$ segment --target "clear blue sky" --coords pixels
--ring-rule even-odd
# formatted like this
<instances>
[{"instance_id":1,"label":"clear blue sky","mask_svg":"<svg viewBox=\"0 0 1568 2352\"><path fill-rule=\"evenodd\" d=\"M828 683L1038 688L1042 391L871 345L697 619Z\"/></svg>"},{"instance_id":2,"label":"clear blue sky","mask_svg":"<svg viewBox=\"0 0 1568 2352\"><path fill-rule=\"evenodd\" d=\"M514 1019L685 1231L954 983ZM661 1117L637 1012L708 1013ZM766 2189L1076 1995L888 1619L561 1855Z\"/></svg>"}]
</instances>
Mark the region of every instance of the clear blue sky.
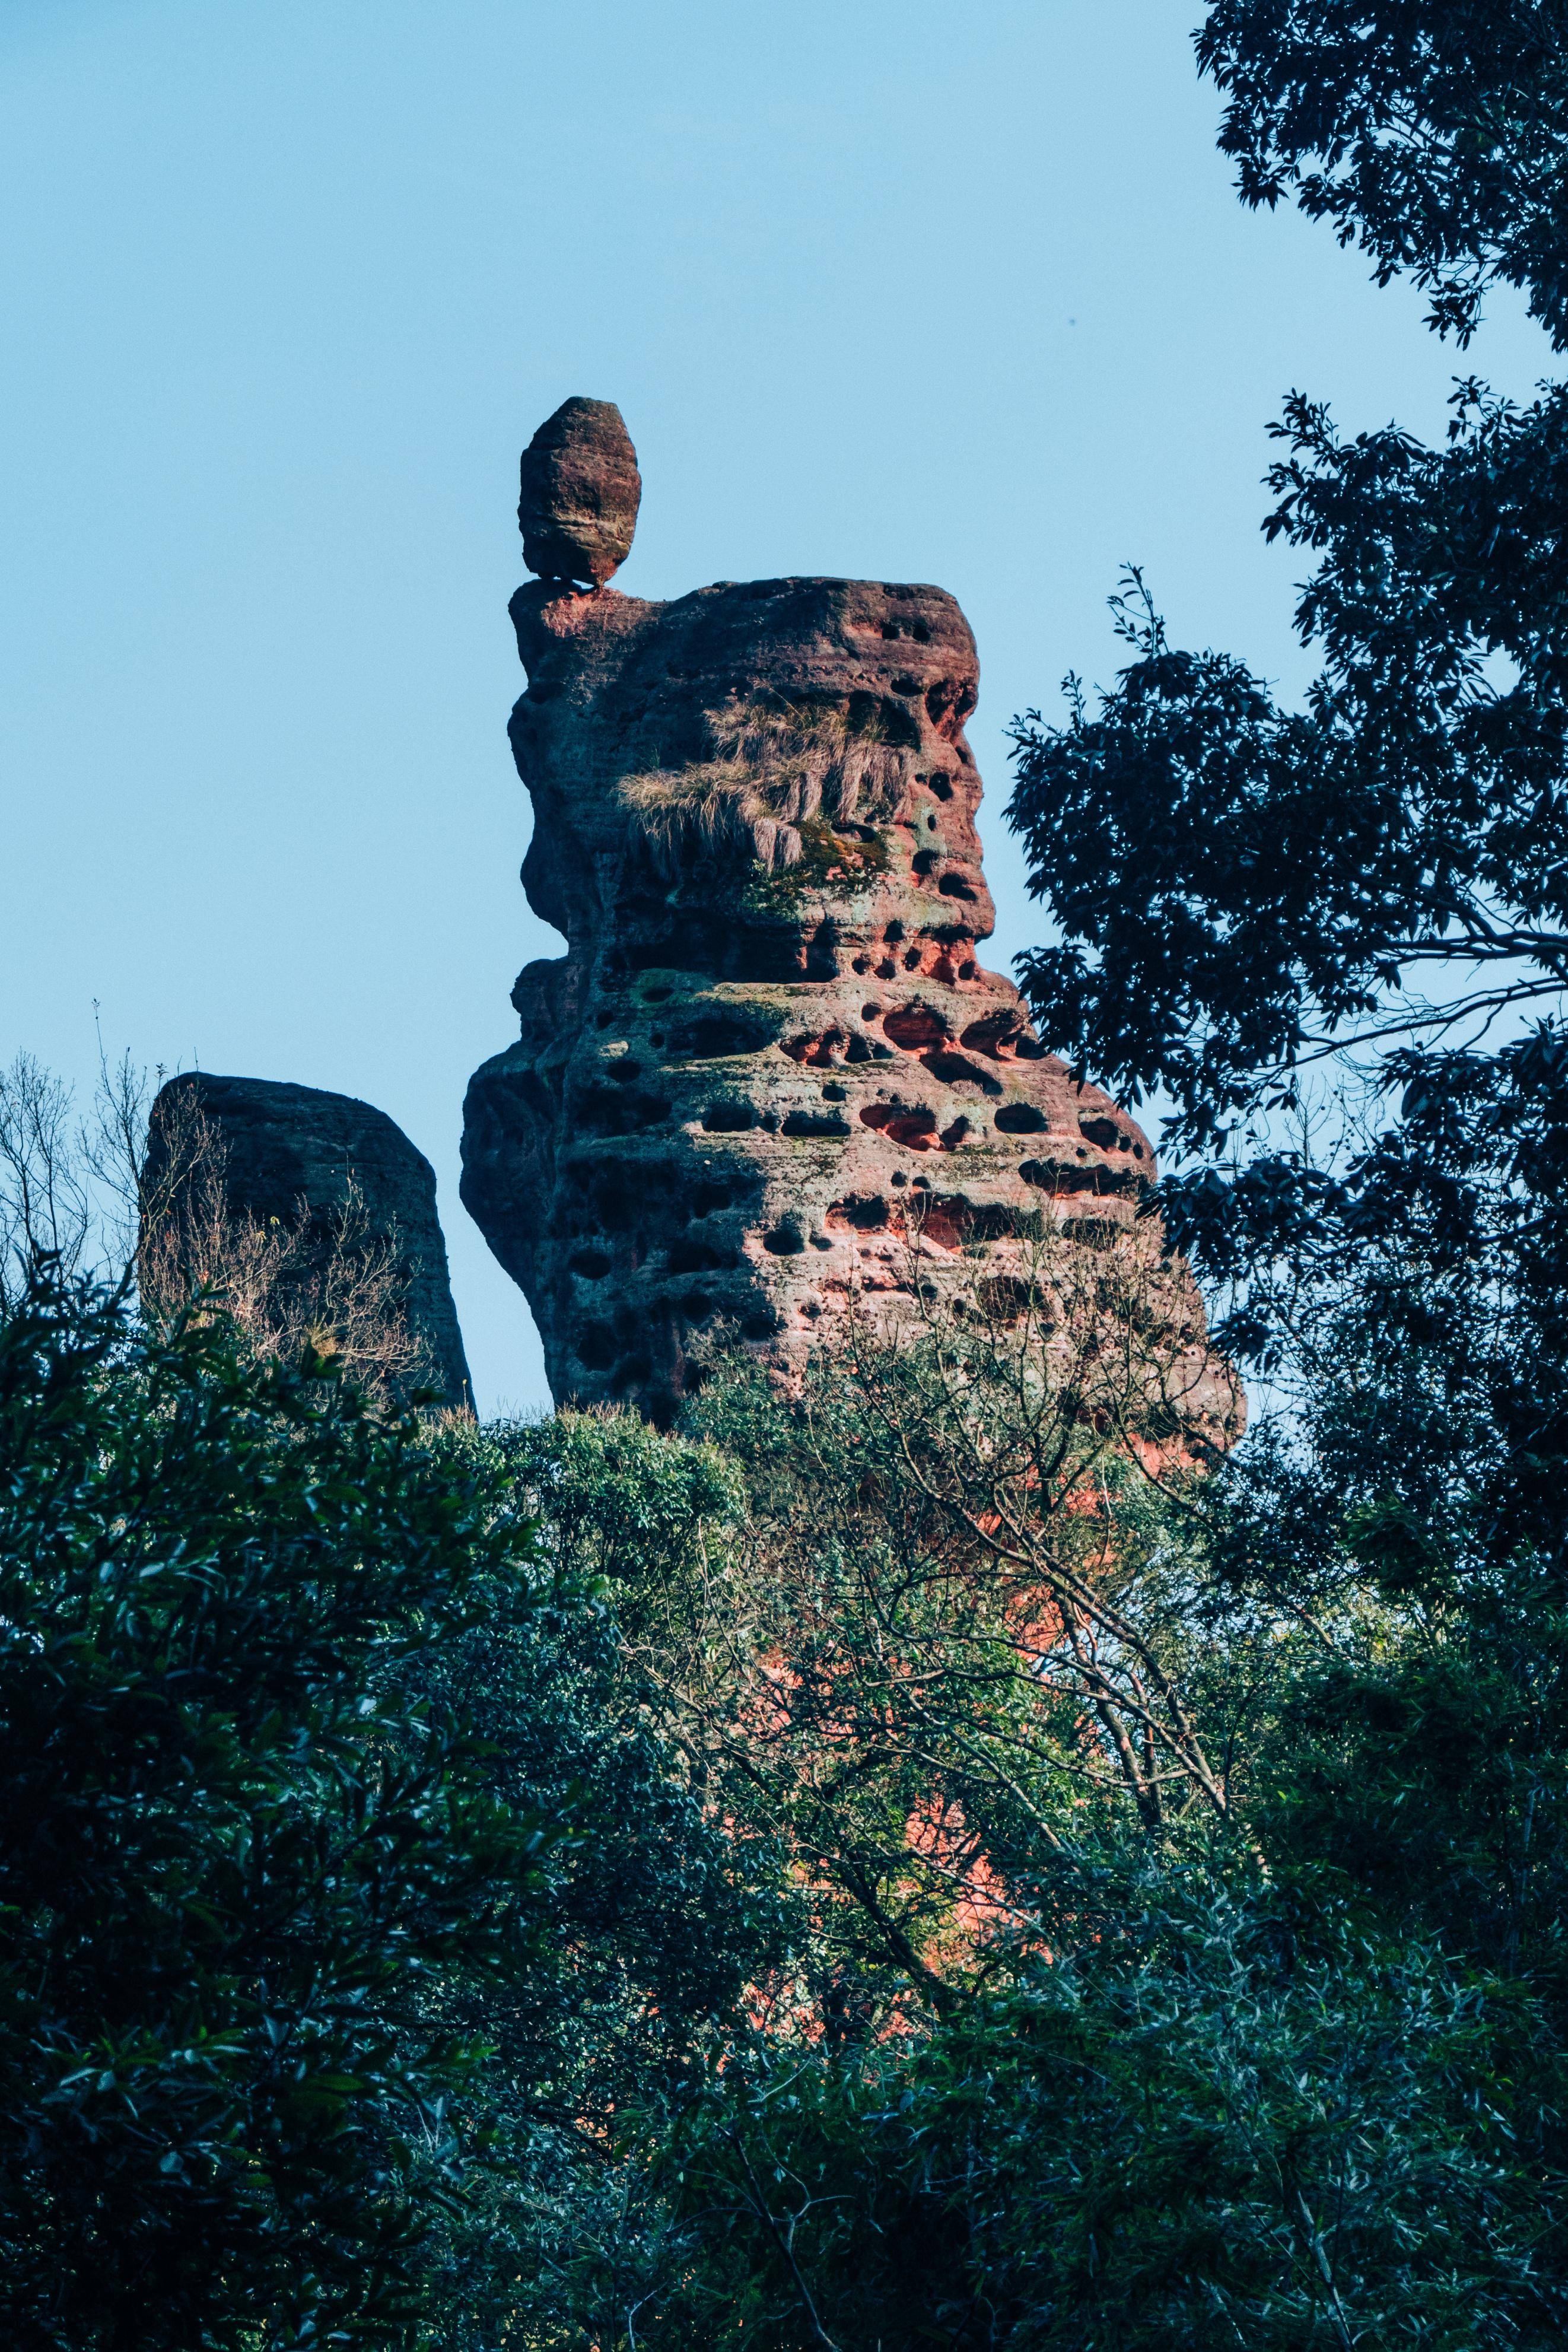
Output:
<instances>
[{"instance_id":1,"label":"clear blue sky","mask_svg":"<svg viewBox=\"0 0 1568 2352\"><path fill-rule=\"evenodd\" d=\"M5 877L0 918L0 1058L22 1045L88 1085L97 999L111 1051L342 1089L388 1109L435 1162L462 1320L484 1406L542 1401L542 1371L527 1311L456 1201L459 1108L467 1072L515 1034L507 992L519 965L559 943L529 915L516 879L529 823L503 730L520 682L504 607L521 571L514 516L517 449L569 393L616 399L638 445L646 490L626 589L672 596L709 580L810 572L936 581L957 593L977 632L984 674L977 725L1000 969L1040 929L1004 826L1006 723L1073 667L1105 678L1118 660L1103 604L1124 559L1143 562L1179 641L1222 644L1292 685L1303 675L1288 630L1296 560L1260 542L1267 424L1293 383L1331 399L1349 426L1402 419L1437 433L1457 359L1422 331L1416 297L1376 290L1325 230L1241 211L1212 142L1218 103L1194 79L1186 38L1200 0L0 0L0 750ZM1517 393L1547 370L1544 344L1503 304L1470 362Z\"/></svg>"}]
</instances>

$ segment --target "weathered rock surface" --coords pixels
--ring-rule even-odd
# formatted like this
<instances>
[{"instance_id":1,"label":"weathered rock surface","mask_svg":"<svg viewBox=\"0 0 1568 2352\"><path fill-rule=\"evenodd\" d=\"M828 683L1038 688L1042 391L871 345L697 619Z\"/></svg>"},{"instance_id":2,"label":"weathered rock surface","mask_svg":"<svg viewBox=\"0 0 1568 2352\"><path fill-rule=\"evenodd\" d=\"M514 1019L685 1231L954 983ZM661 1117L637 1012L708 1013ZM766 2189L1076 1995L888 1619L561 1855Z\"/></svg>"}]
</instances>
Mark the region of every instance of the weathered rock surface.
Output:
<instances>
[{"instance_id":1,"label":"weathered rock surface","mask_svg":"<svg viewBox=\"0 0 1568 2352\"><path fill-rule=\"evenodd\" d=\"M162 1161L174 1135L190 1129L181 1112L195 1108L220 1138L222 1178L229 1215L302 1231L308 1250L329 1250L354 1192L361 1228L370 1241L392 1248L411 1334L421 1347L420 1381L454 1409L471 1405L469 1373L450 1288L444 1244L437 1214L434 1173L423 1156L388 1115L356 1098L286 1082L192 1072L168 1081L153 1102L149 1130L150 1192L157 1198Z\"/></svg>"},{"instance_id":2,"label":"weathered rock surface","mask_svg":"<svg viewBox=\"0 0 1568 2352\"><path fill-rule=\"evenodd\" d=\"M627 557L632 543L642 489L635 452L618 408L612 404L572 396L538 430L521 458L518 515L528 568L543 577L603 585Z\"/></svg>"},{"instance_id":3,"label":"weathered rock surface","mask_svg":"<svg viewBox=\"0 0 1568 2352\"><path fill-rule=\"evenodd\" d=\"M1030 1265L1051 1234L1101 1244L1129 1226L1155 1167L1147 1139L1115 1103L1040 1049L1012 985L978 964L975 947L994 927L974 820L982 788L963 730L977 697L976 646L954 598L934 586L800 578L713 585L665 604L531 583L510 606L528 688L513 712L510 739L536 816L522 877L531 906L569 940L565 958L529 964L514 987L521 1038L475 1073L465 1110L463 1199L534 1308L557 1400L626 1400L664 1419L721 1349L746 1347L787 1371L860 1300L873 1309L911 1299L912 1247L975 1281L990 1313L1030 1297ZM1206 1381L1201 1311L1192 1297L1193 1384ZM1221 1417L1229 1402L1213 1388L1204 1410Z\"/></svg>"}]
</instances>

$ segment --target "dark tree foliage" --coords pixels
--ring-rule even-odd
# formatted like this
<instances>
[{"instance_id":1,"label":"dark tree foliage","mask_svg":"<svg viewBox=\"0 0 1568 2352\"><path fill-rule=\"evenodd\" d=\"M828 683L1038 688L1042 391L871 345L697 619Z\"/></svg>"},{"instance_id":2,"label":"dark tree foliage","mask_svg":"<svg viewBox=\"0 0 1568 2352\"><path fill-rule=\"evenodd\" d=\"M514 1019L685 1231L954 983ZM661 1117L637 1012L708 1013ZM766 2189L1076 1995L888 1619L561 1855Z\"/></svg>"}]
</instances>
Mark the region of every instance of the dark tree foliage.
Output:
<instances>
[{"instance_id":1,"label":"dark tree foliage","mask_svg":"<svg viewBox=\"0 0 1568 2352\"><path fill-rule=\"evenodd\" d=\"M1305 2346L1424 2344L1542 2352L1562 2341L1560 2164L1551 2098L1563 2069L1550 2033L1515 1986L1449 1969L1429 1948L1380 1946L1330 1912L1202 1868L1168 1874L1108 1866L1096 1881L1061 1887L1060 1941L913 2043L737 2058L676 2138L670 2157L677 2210L705 2231L705 2262L686 2267L669 2305L637 2331L654 2352L698 2344L716 2352L873 2352L917 2344L968 2352L1076 2352L1091 2347L1300 2352Z\"/></svg>"},{"instance_id":2,"label":"dark tree foliage","mask_svg":"<svg viewBox=\"0 0 1568 2352\"><path fill-rule=\"evenodd\" d=\"M1281 1692L1268 1759L1252 1776L1249 1818L1280 1874L1322 1874L1350 1913L1385 1935L1435 1937L1462 1963L1516 1976L1542 2007L1559 2047L1568 2044L1568 1613L1560 1298L1542 1339L1537 1316L1481 1270L1431 1275L1406 1246L1373 1249L1363 1283L1313 1317L1302 1342L1312 1376L1299 1382L1294 1416L1264 1428L1215 1481L1206 1508L1214 1571L1237 1594L1268 1595L1322 1636Z\"/></svg>"},{"instance_id":3,"label":"dark tree foliage","mask_svg":"<svg viewBox=\"0 0 1568 2352\"><path fill-rule=\"evenodd\" d=\"M1358 1041L1395 1055L1383 1078L1425 1104L1449 1085L1473 1091L1484 1041L1533 1020L1551 1055L1568 953L1568 558L1561 521L1568 483L1568 394L1558 385L1524 408L1494 400L1472 380L1458 387L1448 446L1429 449L1396 426L1343 440L1322 405L1292 394L1281 424L1268 532L1317 559L1297 610L1301 635L1323 665L1302 709L1287 709L1241 661L1172 649L1136 574L1114 604L1134 657L1092 712L1074 680L1067 725L1019 724L1014 814L1030 855L1032 889L1051 905L1067 938L1024 959L1025 989L1051 1039L1133 1093L1162 1085L1175 1097L1177 1139L1209 1149L1260 1107L1289 1105L1312 1064ZM1200 58L1228 94L1224 136L1252 202L1289 193L1369 247L1383 275L1413 272L1434 290L1436 323L1468 333L1487 285L1517 282L1560 336L1563 333L1568 11L1557 6L1301 5L1237 0L1212 10L1199 36ZM1392 1208L1389 1147L1322 1181L1288 1152L1254 1167L1248 1188L1225 1199L1212 1179L1166 1194L1176 1233L1218 1272L1247 1234L1351 1245ZM1492 1052L1492 1084L1505 1091L1525 1066Z\"/></svg>"},{"instance_id":4,"label":"dark tree foliage","mask_svg":"<svg viewBox=\"0 0 1568 2352\"><path fill-rule=\"evenodd\" d=\"M1356 242L1375 258L1379 283L1408 271L1433 298L1432 323L1465 341L1475 329L1488 283L1499 280L1528 290L1532 309L1561 348L1568 340L1568 10L1560 0L1216 0L1196 38L1199 65L1228 95L1219 145L1237 160L1242 200L1271 206L1291 194L1308 216L1333 221L1343 243Z\"/></svg>"},{"instance_id":5,"label":"dark tree foliage","mask_svg":"<svg viewBox=\"0 0 1568 2352\"><path fill-rule=\"evenodd\" d=\"M1323 646L1327 663L1303 712L1277 707L1263 683L1228 656L1176 652L1137 593L1116 599L1120 625L1138 655L1093 717L1077 690L1065 729L1022 724L1012 813L1030 847L1035 894L1048 898L1071 942L1026 958L1027 989L1052 1037L1125 1087L1168 1086L1196 1143L1332 1039L1410 1025L1409 984L1443 971L1469 983L1445 1002L1442 1018L1557 996L1568 954L1568 791L1564 787L1565 691L1568 688L1568 559L1558 520L1568 488L1568 396L1557 391L1522 415L1465 387L1451 447L1433 453L1394 428L1341 444L1322 411L1296 399L1282 427L1292 453L1270 476L1280 499L1270 527L1322 556L1299 606L1302 636Z\"/></svg>"},{"instance_id":6,"label":"dark tree foliage","mask_svg":"<svg viewBox=\"0 0 1568 2352\"><path fill-rule=\"evenodd\" d=\"M494 1790L485 1748L459 1709L419 1697L417 1663L518 1583L527 1548L481 1477L434 1452L413 1420L378 1414L309 1360L300 1370L246 1362L216 1325L139 1339L120 1302L43 1275L0 1326L0 2253L7 2342L19 2347L235 2347L403 2343L419 2317L432 2206L460 2185L465 2150L452 2115L475 2062L436 1994L452 1981L512 1983L535 1958L538 1857L570 1813L532 1819Z\"/></svg>"},{"instance_id":7,"label":"dark tree foliage","mask_svg":"<svg viewBox=\"0 0 1568 2352\"><path fill-rule=\"evenodd\" d=\"M910 1350L825 1370L793 1405L748 1388L705 1389L696 1412L746 1462L747 1510L692 1527L684 1577L673 1546L645 1589L627 1566L626 1623L701 1593L789 1693L789 1717L715 1693L710 1771L737 1831L779 1822L812 1895L786 1990L694 2046L698 2066L619 2110L619 2207L577 2207L578 2255L528 2344L721 2352L1029 2347L1449 2344L1474 2352L1547 2352L1568 2326L1567 1985L1561 1927L1568 1894L1568 1611L1542 1495L1508 1474L1496 1334L1472 1357L1465 1334L1488 1300L1380 1244L1355 1299L1332 1301L1312 1338L1314 1381L1293 1428L1119 1517L1115 1590L1126 1617L1158 1616L1159 1664L1228 1769L1233 1802L1220 1822L1166 1773L1157 1822L1113 1775L1084 1776L1094 1742L1079 1706L1041 1739L990 1627L967 1611L933 1612L930 1377ZM633 1516L670 1527L664 1494L695 1493L686 1440L628 1447L570 1498L580 1531L598 1515L607 1552ZM909 1834L941 1795L983 1859L971 1924L936 1905ZM824 1898L846 1860L874 1874L880 1910L943 1968L941 1985ZM1018 1357L972 1370L968 1423L984 1454L1016 1444ZM1065 1651L1025 1601L1040 1684L1059 1678ZM1528 1414L1534 1367L1524 1338L1511 1411Z\"/></svg>"},{"instance_id":8,"label":"dark tree foliage","mask_svg":"<svg viewBox=\"0 0 1568 2352\"><path fill-rule=\"evenodd\" d=\"M1180 1139L1209 1147L1292 1097L1312 1060L1357 1036L1376 1041L1383 1113L1337 1160L1269 1149L1166 1187L1170 1227L1244 1302L1224 1336L1294 1381L1298 1439L1237 1465L1220 1490L1234 1513L1220 1555L1304 1611L1409 1609L1397 1643L1332 1657L1297 1693L1275 1826L1289 1856L1330 1867L1386 1921L1420 1921L1489 1965L1522 1969L1561 2006L1563 1672L1568 1494L1568 1042L1560 1015L1568 937L1568 570L1563 538L1568 395L1557 385L1518 410L1462 384L1447 449L1427 450L1395 428L1342 442L1319 406L1291 399L1269 530L1318 559L1300 602L1301 632L1325 663L1303 710L1285 710L1239 662L1172 651L1138 583L1118 608L1136 656L1092 717L1078 698L1066 729L1021 728L1017 811L1069 942L1030 958L1030 988L1051 1033L1131 1087L1169 1086ZM1542 6L1301 6L1230 0L1209 10L1197 48L1229 98L1223 140L1254 203L1289 194L1433 292L1436 325L1468 333L1488 284L1520 284L1561 343L1568 226L1568 10Z\"/></svg>"},{"instance_id":9,"label":"dark tree foliage","mask_svg":"<svg viewBox=\"0 0 1568 2352\"><path fill-rule=\"evenodd\" d=\"M463 1708L486 1743L488 1781L519 1814L573 1825L539 1855L534 1877L538 1959L502 1985L469 1975L451 2005L455 2019L489 2051L475 2085L491 2153L482 2183L445 2228L434 2345L457 2352L498 2352L570 2340L567 2308L580 2293L594 2336L601 2314L636 2305L662 2251L618 2221L632 2194L616 2139L628 2110L655 2116L685 2102L704 2062L732 2034L751 1987L780 1962L789 1923L773 1853L719 1815L685 1759L660 1735L661 1695L629 1657L619 1605L673 1573L716 1510L734 1509L736 1477L708 1452L666 1440L632 1416L570 1415L470 1433L457 1444L481 1462L507 1514L536 1533L544 1589L497 1603L429 1663L428 1687Z\"/></svg>"}]
</instances>

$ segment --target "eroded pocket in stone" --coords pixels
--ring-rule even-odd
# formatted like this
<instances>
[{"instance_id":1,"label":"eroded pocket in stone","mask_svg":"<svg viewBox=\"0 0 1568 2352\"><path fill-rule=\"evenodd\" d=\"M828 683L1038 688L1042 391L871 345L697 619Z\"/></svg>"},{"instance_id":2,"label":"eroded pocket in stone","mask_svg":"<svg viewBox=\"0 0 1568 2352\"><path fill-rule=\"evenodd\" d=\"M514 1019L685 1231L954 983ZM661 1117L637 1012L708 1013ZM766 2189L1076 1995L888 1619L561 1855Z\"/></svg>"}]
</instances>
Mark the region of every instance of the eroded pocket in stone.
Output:
<instances>
[{"instance_id":1,"label":"eroded pocket in stone","mask_svg":"<svg viewBox=\"0 0 1568 2352\"><path fill-rule=\"evenodd\" d=\"M760 1053L771 1041L771 1032L758 1023L726 1013L704 1013L689 1021L673 1036L671 1052L679 1058L713 1059Z\"/></svg>"},{"instance_id":2,"label":"eroded pocket in stone","mask_svg":"<svg viewBox=\"0 0 1568 2352\"><path fill-rule=\"evenodd\" d=\"M782 1051L792 1060L804 1066L831 1066L843 1053L850 1041L842 1029L834 1024L822 1032L801 1034L781 1041Z\"/></svg>"},{"instance_id":3,"label":"eroded pocket in stone","mask_svg":"<svg viewBox=\"0 0 1568 2352\"><path fill-rule=\"evenodd\" d=\"M737 1253L732 1248L698 1239L686 1234L669 1244L666 1254L666 1266L673 1275L732 1270L738 1263Z\"/></svg>"},{"instance_id":4,"label":"eroded pocket in stone","mask_svg":"<svg viewBox=\"0 0 1568 2352\"><path fill-rule=\"evenodd\" d=\"M1080 1195L1114 1196L1134 1193L1139 1189L1139 1181L1134 1171L1108 1168L1099 1164L1077 1164L1053 1160L1030 1160L1021 1164L1019 1171L1024 1181L1041 1190L1066 1196Z\"/></svg>"},{"instance_id":5,"label":"eroded pocket in stone","mask_svg":"<svg viewBox=\"0 0 1568 2352\"><path fill-rule=\"evenodd\" d=\"M834 1111L797 1109L787 1114L782 1122L782 1133L787 1137L800 1139L806 1138L846 1139L852 1132L849 1123L841 1115Z\"/></svg>"},{"instance_id":6,"label":"eroded pocket in stone","mask_svg":"<svg viewBox=\"0 0 1568 2352\"><path fill-rule=\"evenodd\" d=\"M1012 1274L1000 1273L982 1278L976 1286L976 1302L989 1321L1001 1324L1014 1324L1042 1302L1037 1286Z\"/></svg>"},{"instance_id":7,"label":"eroded pocket in stone","mask_svg":"<svg viewBox=\"0 0 1568 2352\"><path fill-rule=\"evenodd\" d=\"M911 1150L922 1150L937 1148L936 1117L929 1108L883 1103L864 1107L860 1113L861 1121L873 1129L884 1133L891 1140Z\"/></svg>"},{"instance_id":8,"label":"eroded pocket in stone","mask_svg":"<svg viewBox=\"0 0 1568 2352\"><path fill-rule=\"evenodd\" d=\"M875 1194L850 1195L831 1204L826 1213L825 1223L830 1229L848 1227L858 1232L880 1231L887 1227L889 1216L888 1203L883 1196Z\"/></svg>"},{"instance_id":9,"label":"eroded pocket in stone","mask_svg":"<svg viewBox=\"0 0 1568 2352\"><path fill-rule=\"evenodd\" d=\"M1086 1139L1102 1149L1129 1151L1141 1160L1144 1156L1143 1148L1130 1132L1109 1117L1084 1117L1081 1115L1079 1120L1080 1130Z\"/></svg>"},{"instance_id":10,"label":"eroded pocket in stone","mask_svg":"<svg viewBox=\"0 0 1568 2352\"><path fill-rule=\"evenodd\" d=\"M997 1095L1002 1091L1001 1083L989 1073L952 1051L934 1051L923 1055L924 1066L940 1083L949 1086L972 1084L988 1095ZM998 1114L998 1125L1003 1115Z\"/></svg>"},{"instance_id":11,"label":"eroded pocket in stone","mask_svg":"<svg viewBox=\"0 0 1568 2352\"><path fill-rule=\"evenodd\" d=\"M946 1021L935 1007L918 1003L894 1008L886 1014L883 1024L884 1034L896 1045L909 1051L925 1051L946 1043L950 1034Z\"/></svg>"},{"instance_id":12,"label":"eroded pocket in stone","mask_svg":"<svg viewBox=\"0 0 1568 2352\"><path fill-rule=\"evenodd\" d=\"M625 1135L663 1123L669 1118L671 1107L668 1100L628 1087L624 1092L603 1087L586 1090L576 1108L576 1124L584 1130L607 1135Z\"/></svg>"}]
</instances>

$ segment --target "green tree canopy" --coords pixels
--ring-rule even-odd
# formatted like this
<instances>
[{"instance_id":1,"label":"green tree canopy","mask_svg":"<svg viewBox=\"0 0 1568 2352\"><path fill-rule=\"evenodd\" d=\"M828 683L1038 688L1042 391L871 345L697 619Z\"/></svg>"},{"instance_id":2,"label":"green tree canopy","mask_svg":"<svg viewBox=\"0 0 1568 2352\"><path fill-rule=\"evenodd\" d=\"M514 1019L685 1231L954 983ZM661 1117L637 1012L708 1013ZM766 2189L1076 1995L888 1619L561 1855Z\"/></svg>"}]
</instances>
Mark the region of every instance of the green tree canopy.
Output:
<instances>
[{"instance_id":1,"label":"green tree canopy","mask_svg":"<svg viewBox=\"0 0 1568 2352\"><path fill-rule=\"evenodd\" d=\"M1262 1109L1291 1105L1312 1065L1358 1042L1383 1057L1377 1083L1402 1094L1405 1120L1327 1177L1290 1152L1268 1154L1228 1192L1211 1177L1166 1190L1172 1229L1218 1275L1254 1253L1347 1248L1416 1214L1461 1255L1485 1232L1487 1181L1515 1175L1531 1193L1541 1139L1568 1119L1559 1019L1568 950L1568 567L1561 520L1568 480L1568 389L1553 384L1525 407L1495 399L1475 380L1458 384L1448 446L1429 448L1396 425L1344 439L1319 401L1293 393L1281 422L1268 532L1314 559L1298 604L1298 631L1322 666L1301 708L1284 706L1243 660L1172 647L1138 574L1113 603L1133 658L1094 708L1073 679L1066 724L1020 721L1013 807L1030 859L1030 884L1065 935L1023 960L1025 989L1050 1039L1128 1091L1168 1089L1179 1141L1209 1150ZM1568 334L1568 11L1558 5L1290 5L1290 0L1223 0L1197 36L1200 61L1228 96L1222 137L1250 203L1289 196L1366 247L1381 278L1407 273L1430 289L1437 328L1468 337L1490 286L1518 285L1559 342Z\"/></svg>"},{"instance_id":2,"label":"green tree canopy","mask_svg":"<svg viewBox=\"0 0 1568 2352\"><path fill-rule=\"evenodd\" d=\"M1228 94L1219 146L1237 160L1239 194L1247 204L1272 205L1292 194L1309 217L1326 219L1374 257L1380 283L1407 272L1433 297L1433 325L1469 340L1489 286L1500 281L1523 289L1559 348L1568 341L1568 11L1556 0L1215 0L1195 38L1199 67Z\"/></svg>"},{"instance_id":3,"label":"green tree canopy","mask_svg":"<svg viewBox=\"0 0 1568 2352\"><path fill-rule=\"evenodd\" d=\"M379 1414L311 1361L298 1370L246 1362L217 1325L139 1337L120 1299L61 1282L44 1270L0 1326L0 2243L9 2341L20 2347L275 2347L403 2341L415 2320L433 2207L461 2180L465 2149L453 2116L475 2059L437 1994L448 1979L507 1983L534 1964L539 1853L572 1823L570 1806L533 1817L495 1791L483 1743L459 1709L420 1696L418 1664L525 1577L527 1532L497 1513L485 1480L434 1449L413 1419Z\"/></svg>"}]
</instances>

